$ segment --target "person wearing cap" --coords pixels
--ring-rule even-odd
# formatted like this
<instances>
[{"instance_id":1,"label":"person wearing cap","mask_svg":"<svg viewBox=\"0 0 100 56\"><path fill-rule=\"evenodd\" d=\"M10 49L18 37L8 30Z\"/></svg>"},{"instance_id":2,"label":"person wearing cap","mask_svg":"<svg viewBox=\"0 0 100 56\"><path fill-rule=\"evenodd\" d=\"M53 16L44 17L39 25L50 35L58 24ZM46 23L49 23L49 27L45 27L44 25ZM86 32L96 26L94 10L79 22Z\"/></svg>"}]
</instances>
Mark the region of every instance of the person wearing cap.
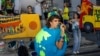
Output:
<instances>
[{"instance_id":1,"label":"person wearing cap","mask_svg":"<svg viewBox=\"0 0 100 56\"><path fill-rule=\"evenodd\" d=\"M53 15L58 15L57 8L55 7L53 7L52 11L48 13L48 18Z\"/></svg>"}]
</instances>

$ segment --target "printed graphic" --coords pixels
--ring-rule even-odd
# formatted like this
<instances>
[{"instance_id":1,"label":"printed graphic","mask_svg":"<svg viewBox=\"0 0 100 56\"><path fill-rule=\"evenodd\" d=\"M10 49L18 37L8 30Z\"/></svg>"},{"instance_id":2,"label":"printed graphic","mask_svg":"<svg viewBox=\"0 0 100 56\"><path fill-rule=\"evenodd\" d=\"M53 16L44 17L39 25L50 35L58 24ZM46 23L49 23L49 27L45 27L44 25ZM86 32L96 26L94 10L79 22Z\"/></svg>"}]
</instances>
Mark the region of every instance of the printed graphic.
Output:
<instances>
[{"instance_id":1,"label":"printed graphic","mask_svg":"<svg viewBox=\"0 0 100 56\"><path fill-rule=\"evenodd\" d=\"M36 33L40 30L41 27L40 22L39 15L35 14L20 14L22 15L12 17L8 17L4 16L0 17L0 31L1 29L0 33L0 37L2 37L4 39L19 38L23 38L30 37L35 37Z\"/></svg>"}]
</instances>

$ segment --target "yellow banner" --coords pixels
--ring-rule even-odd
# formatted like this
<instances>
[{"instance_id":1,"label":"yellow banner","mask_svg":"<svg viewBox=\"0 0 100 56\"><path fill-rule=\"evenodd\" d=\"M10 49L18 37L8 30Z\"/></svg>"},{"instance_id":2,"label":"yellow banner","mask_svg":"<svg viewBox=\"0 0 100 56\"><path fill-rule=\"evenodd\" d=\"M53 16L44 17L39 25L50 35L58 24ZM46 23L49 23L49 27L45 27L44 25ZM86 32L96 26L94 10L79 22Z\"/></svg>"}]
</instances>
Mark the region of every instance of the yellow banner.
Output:
<instances>
[{"instance_id":1,"label":"yellow banner","mask_svg":"<svg viewBox=\"0 0 100 56\"><path fill-rule=\"evenodd\" d=\"M39 16L38 14L21 14L20 16L10 17L0 17L0 30L2 30L0 33L0 37L2 37L4 39L9 39L20 38L24 38L35 37L35 36L37 33L41 28L41 26Z\"/></svg>"}]
</instances>

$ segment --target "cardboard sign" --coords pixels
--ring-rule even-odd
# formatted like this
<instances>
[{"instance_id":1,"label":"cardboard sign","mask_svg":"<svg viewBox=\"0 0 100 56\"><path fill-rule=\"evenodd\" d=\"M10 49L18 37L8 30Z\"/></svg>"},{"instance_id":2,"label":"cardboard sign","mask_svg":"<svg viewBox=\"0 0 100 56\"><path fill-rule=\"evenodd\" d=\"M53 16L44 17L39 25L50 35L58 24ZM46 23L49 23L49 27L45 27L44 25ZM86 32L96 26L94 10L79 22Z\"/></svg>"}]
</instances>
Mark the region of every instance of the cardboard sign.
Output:
<instances>
[{"instance_id":1,"label":"cardboard sign","mask_svg":"<svg viewBox=\"0 0 100 56\"><path fill-rule=\"evenodd\" d=\"M20 38L24 38L35 37L35 36L41 28L41 26L39 16L38 14L21 14L20 16L10 17L0 17L0 31L1 29L0 35L1 35L3 39L7 39Z\"/></svg>"}]
</instances>

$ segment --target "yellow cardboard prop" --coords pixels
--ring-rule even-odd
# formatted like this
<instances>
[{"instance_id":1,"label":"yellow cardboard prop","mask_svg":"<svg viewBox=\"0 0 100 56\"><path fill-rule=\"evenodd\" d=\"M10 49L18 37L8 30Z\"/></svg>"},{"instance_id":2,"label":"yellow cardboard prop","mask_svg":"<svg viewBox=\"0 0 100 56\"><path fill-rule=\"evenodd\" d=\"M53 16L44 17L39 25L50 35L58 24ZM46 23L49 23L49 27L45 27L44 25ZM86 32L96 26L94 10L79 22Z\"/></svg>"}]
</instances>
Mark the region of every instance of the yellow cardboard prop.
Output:
<instances>
[{"instance_id":1,"label":"yellow cardboard prop","mask_svg":"<svg viewBox=\"0 0 100 56\"><path fill-rule=\"evenodd\" d=\"M35 37L35 36L37 33L41 28L41 26L39 16L38 14L21 14L20 16L10 17L1 17L0 20L0 28L2 31L0 33L3 37L1 38L6 39L10 39L19 38L17 39L21 38L24 38ZM4 35L3 36L3 34L4 34Z\"/></svg>"}]
</instances>

